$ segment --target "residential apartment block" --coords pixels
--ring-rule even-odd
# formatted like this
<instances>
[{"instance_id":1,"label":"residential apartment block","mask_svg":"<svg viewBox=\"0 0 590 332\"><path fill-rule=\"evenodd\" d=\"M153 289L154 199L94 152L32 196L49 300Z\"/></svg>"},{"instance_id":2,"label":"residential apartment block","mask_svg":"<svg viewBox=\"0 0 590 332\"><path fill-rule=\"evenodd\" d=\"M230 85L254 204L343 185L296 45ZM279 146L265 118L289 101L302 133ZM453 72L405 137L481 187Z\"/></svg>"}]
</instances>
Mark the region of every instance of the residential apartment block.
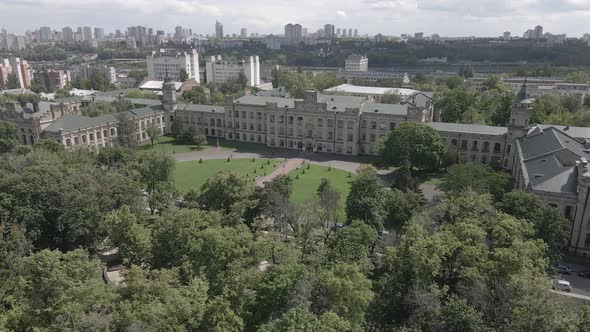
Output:
<instances>
[{"instance_id":1,"label":"residential apartment block","mask_svg":"<svg viewBox=\"0 0 590 332\"><path fill-rule=\"evenodd\" d=\"M181 71L185 71L188 79L193 79L200 83L199 70L199 57L197 51L193 49L189 51L182 51L161 49L161 50L152 52L147 58L148 76L150 79L163 81L167 76L174 81L180 81L180 75Z\"/></svg>"},{"instance_id":2,"label":"residential apartment block","mask_svg":"<svg viewBox=\"0 0 590 332\"><path fill-rule=\"evenodd\" d=\"M244 59L235 61L233 60L223 60L219 54L218 56L212 56L207 58L206 63L206 77L207 83L223 83L232 78L237 78L240 72L244 73L247 79L247 86L256 86L260 85L260 61L258 56L249 56Z\"/></svg>"},{"instance_id":3,"label":"residential apartment block","mask_svg":"<svg viewBox=\"0 0 590 332\"><path fill-rule=\"evenodd\" d=\"M368 70L368 59L366 56L358 55L354 54L356 55L352 55L348 56L345 62L345 71L348 72L367 72Z\"/></svg>"}]
</instances>

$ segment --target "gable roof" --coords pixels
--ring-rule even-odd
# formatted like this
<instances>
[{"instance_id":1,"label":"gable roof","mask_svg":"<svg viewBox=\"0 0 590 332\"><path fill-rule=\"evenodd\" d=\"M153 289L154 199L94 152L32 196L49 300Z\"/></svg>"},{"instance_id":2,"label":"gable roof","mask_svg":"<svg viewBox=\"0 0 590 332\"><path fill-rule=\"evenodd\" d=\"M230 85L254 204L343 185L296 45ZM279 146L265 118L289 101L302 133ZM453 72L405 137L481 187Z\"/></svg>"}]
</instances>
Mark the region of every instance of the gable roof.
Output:
<instances>
[{"instance_id":1,"label":"gable roof","mask_svg":"<svg viewBox=\"0 0 590 332\"><path fill-rule=\"evenodd\" d=\"M523 167L523 175L528 186L535 190L559 193L575 193L577 190L577 182L575 162L581 158L590 158L590 149L586 148L580 141L555 127L551 126L544 128L538 126L526 136L517 140L518 151Z\"/></svg>"}]
</instances>

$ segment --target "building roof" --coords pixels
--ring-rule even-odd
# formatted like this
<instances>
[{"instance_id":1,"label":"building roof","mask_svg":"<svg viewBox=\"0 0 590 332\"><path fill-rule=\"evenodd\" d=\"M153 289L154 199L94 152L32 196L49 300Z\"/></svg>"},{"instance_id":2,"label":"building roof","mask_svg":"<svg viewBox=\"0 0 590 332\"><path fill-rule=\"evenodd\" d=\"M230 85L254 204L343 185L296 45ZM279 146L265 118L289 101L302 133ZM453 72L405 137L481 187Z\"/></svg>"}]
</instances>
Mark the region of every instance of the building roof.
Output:
<instances>
[{"instance_id":1,"label":"building roof","mask_svg":"<svg viewBox=\"0 0 590 332\"><path fill-rule=\"evenodd\" d=\"M365 103L362 108L360 112L369 113L383 113L393 115L406 116L408 109L408 105L396 104L392 104L370 103Z\"/></svg>"},{"instance_id":2,"label":"building roof","mask_svg":"<svg viewBox=\"0 0 590 332\"><path fill-rule=\"evenodd\" d=\"M148 81L139 87L139 89L152 90L158 90L158 91L162 90L163 85L164 81L159 81L151 80L153 81ZM174 82L175 87L176 91L180 90L183 84L182 82Z\"/></svg>"},{"instance_id":3,"label":"building roof","mask_svg":"<svg viewBox=\"0 0 590 332\"><path fill-rule=\"evenodd\" d=\"M60 129L66 132L105 124L118 122L117 118L115 114L106 114L95 117L91 117L75 114L68 114L59 118L49 125L45 130L49 132L59 132ZM128 112L128 116L132 118L162 111L163 107L160 105L138 108Z\"/></svg>"},{"instance_id":4,"label":"building roof","mask_svg":"<svg viewBox=\"0 0 590 332\"><path fill-rule=\"evenodd\" d=\"M179 104L177 110L184 111L182 110L197 112L207 112L220 113L224 113L225 111L224 107L222 106L209 105L189 104Z\"/></svg>"},{"instance_id":5,"label":"building roof","mask_svg":"<svg viewBox=\"0 0 590 332\"><path fill-rule=\"evenodd\" d=\"M294 108L294 104L295 100L303 101L302 99L298 99L275 97L248 95L249 96L244 96L237 99L233 102L240 104L253 105L266 105L266 103L276 103L279 108L282 108L286 106L290 108Z\"/></svg>"},{"instance_id":6,"label":"building roof","mask_svg":"<svg viewBox=\"0 0 590 332\"><path fill-rule=\"evenodd\" d=\"M487 135L494 135L498 136L505 135L508 130L506 127L490 126L487 125L469 124L447 123L443 122L428 122L427 125L433 128L438 131L450 132L465 133Z\"/></svg>"},{"instance_id":7,"label":"building roof","mask_svg":"<svg viewBox=\"0 0 590 332\"><path fill-rule=\"evenodd\" d=\"M538 127L545 129L551 127L557 128L558 129L577 139L582 141L586 139L590 139L590 128L586 127L565 126L557 125L539 125L532 128L531 131L533 131Z\"/></svg>"},{"instance_id":8,"label":"building roof","mask_svg":"<svg viewBox=\"0 0 590 332\"><path fill-rule=\"evenodd\" d=\"M328 93L342 92L347 93L356 94L379 95L392 94L396 94L402 96L407 96L419 91L411 89L405 88L397 88L379 87L359 86L348 84L342 84L337 86L336 86L323 90L323 92Z\"/></svg>"},{"instance_id":9,"label":"building roof","mask_svg":"<svg viewBox=\"0 0 590 332\"><path fill-rule=\"evenodd\" d=\"M533 130L529 131L528 135L518 140L519 152L523 168L523 174L527 183L534 190L559 193L575 193L577 190L577 182L575 162L581 158L590 158L590 149L586 148L583 143L555 127L551 126L545 128L538 126Z\"/></svg>"}]
</instances>

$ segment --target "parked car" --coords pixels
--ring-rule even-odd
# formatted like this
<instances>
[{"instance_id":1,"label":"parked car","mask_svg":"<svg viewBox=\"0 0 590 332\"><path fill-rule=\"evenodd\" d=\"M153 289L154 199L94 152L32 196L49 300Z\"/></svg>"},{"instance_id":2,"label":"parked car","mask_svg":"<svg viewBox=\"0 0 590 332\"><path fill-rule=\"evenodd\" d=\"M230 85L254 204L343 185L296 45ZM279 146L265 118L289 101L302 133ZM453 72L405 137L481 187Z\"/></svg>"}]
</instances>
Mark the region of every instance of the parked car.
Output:
<instances>
[{"instance_id":1,"label":"parked car","mask_svg":"<svg viewBox=\"0 0 590 332\"><path fill-rule=\"evenodd\" d=\"M586 278L590 278L590 271L585 271L583 272L579 272L578 275L579 277Z\"/></svg>"},{"instance_id":2,"label":"parked car","mask_svg":"<svg viewBox=\"0 0 590 332\"><path fill-rule=\"evenodd\" d=\"M572 288L570 282L563 280L554 279L552 284L552 288L555 290L563 291L567 292L571 292Z\"/></svg>"},{"instance_id":3,"label":"parked car","mask_svg":"<svg viewBox=\"0 0 590 332\"><path fill-rule=\"evenodd\" d=\"M569 267L562 265L552 266L552 270L558 273L563 274L569 275L571 273L571 269Z\"/></svg>"}]
</instances>

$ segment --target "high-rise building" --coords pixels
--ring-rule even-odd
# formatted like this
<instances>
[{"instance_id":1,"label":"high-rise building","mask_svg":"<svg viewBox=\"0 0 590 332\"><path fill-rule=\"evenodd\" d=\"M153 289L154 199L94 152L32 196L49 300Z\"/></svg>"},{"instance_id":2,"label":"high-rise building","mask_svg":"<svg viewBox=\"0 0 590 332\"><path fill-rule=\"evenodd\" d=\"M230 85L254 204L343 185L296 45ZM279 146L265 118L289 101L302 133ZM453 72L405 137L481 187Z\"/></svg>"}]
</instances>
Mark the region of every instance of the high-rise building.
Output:
<instances>
[{"instance_id":1,"label":"high-rise building","mask_svg":"<svg viewBox=\"0 0 590 332\"><path fill-rule=\"evenodd\" d=\"M507 31L503 33L503 39L505 40L509 40L511 37L511 32L509 31Z\"/></svg>"},{"instance_id":2,"label":"high-rise building","mask_svg":"<svg viewBox=\"0 0 590 332\"><path fill-rule=\"evenodd\" d=\"M207 83L223 83L232 78L237 78L240 72L244 73L247 79L247 86L256 86L260 85L260 64L258 56L250 56L238 61L224 61L219 54L218 56L212 56L207 58L206 65L206 75Z\"/></svg>"},{"instance_id":3,"label":"high-rise building","mask_svg":"<svg viewBox=\"0 0 590 332\"><path fill-rule=\"evenodd\" d=\"M348 37L347 36L347 30L345 27L343 30L342 28L342 33L341 37L344 38Z\"/></svg>"},{"instance_id":4,"label":"high-rise building","mask_svg":"<svg viewBox=\"0 0 590 332\"><path fill-rule=\"evenodd\" d=\"M181 41L183 38L183 27L181 26L176 26L175 29L174 35L174 39L177 41Z\"/></svg>"},{"instance_id":5,"label":"high-rise building","mask_svg":"<svg viewBox=\"0 0 590 332\"><path fill-rule=\"evenodd\" d=\"M534 32L534 39L539 39L543 38L543 27L540 25L539 25L535 27Z\"/></svg>"},{"instance_id":6,"label":"high-rise building","mask_svg":"<svg viewBox=\"0 0 590 332\"><path fill-rule=\"evenodd\" d=\"M245 28L241 28L240 33L240 37L243 38L247 38L247 29Z\"/></svg>"},{"instance_id":7,"label":"high-rise building","mask_svg":"<svg viewBox=\"0 0 590 332\"><path fill-rule=\"evenodd\" d=\"M292 46L296 45L301 41L302 37L302 26L299 24L294 24L288 23L290 24L285 25L284 30L285 40L285 44L288 45Z\"/></svg>"},{"instance_id":8,"label":"high-rise building","mask_svg":"<svg viewBox=\"0 0 590 332\"><path fill-rule=\"evenodd\" d=\"M94 29L94 38L97 40L104 40L104 28L96 27Z\"/></svg>"},{"instance_id":9,"label":"high-rise building","mask_svg":"<svg viewBox=\"0 0 590 332\"><path fill-rule=\"evenodd\" d=\"M102 66L91 66L85 63L86 64L76 65L72 66L71 71L71 78L75 80L78 79L83 80L87 80L98 75L103 76L105 80L109 81L111 83L116 83L117 81L116 69L114 67Z\"/></svg>"},{"instance_id":10,"label":"high-rise building","mask_svg":"<svg viewBox=\"0 0 590 332\"><path fill-rule=\"evenodd\" d=\"M50 27L41 27L39 31L39 41L42 42L50 42L52 39L52 32Z\"/></svg>"},{"instance_id":11,"label":"high-rise building","mask_svg":"<svg viewBox=\"0 0 590 332\"><path fill-rule=\"evenodd\" d=\"M86 26L84 27L83 28L83 40L86 41L92 41L93 37L92 35L92 31L91 27Z\"/></svg>"},{"instance_id":12,"label":"high-rise building","mask_svg":"<svg viewBox=\"0 0 590 332\"><path fill-rule=\"evenodd\" d=\"M347 33L348 37L348 38L352 38L353 34L352 33L352 28L349 28L348 31L348 35Z\"/></svg>"},{"instance_id":13,"label":"high-rise building","mask_svg":"<svg viewBox=\"0 0 590 332\"><path fill-rule=\"evenodd\" d=\"M222 39L224 38L223 25L223 24L218 21L216 21L215 28L215 35L216 39Z\"/></svg>"},{"instance_id":14,"label":"high-rise building","mask_svg":"<svg viewBox=\"0 0 590 332\"><path fill-rule=\"evenodd\" d=\"M17 57L11 57L7 60L3 60L4 66L10 66L9 74L14 74L18 81L19 88L29 89L31 84L31 76L30 67L26 61L21 59Z\"/></svg>"},{"instance_id":15,"label":"high-rise building","mask_svg":"<svg viewBox=\"0 0 590 332\"><path fill-rule=\"evenodd\" d=\"M12 69L8 60L9 59L0 59L0 90L2 90L7 89L7 85L8 77L12 72Z\"/></svg>"},{"instance_id":16,"label":"high-rise building","mask_svg":"<svg viewBox=\"0 0 590 332\"><path fill-rule=\"evenodd\" d=\"M117 29L115 33L115 38L118 39L124 38L123 33L122 34L121 30Z\"/></svg>"},{"instance_id":17,"label":"high-rise building","mask_svg":"<svg viewBox=\"0 0 590 332\"><path fill-rule=\"evenodd\" d=\"M348 72L360 72L358 71L367 72L368 70L368 58L365 56L353 54L353 55L348 56L345 62L345 71Z\"/></svg>"},{"instance_id":18,"label":"high-rise building","mask_svg":"<svg viewBox=\"0 0 590 332\"><path fill-rule=\"evenodd\" d=\"M526 39L533 39L534 37L534 31L530 29L528 29L528 31L527 29L523 35L523 38Z\"/></svg>"},{"instance_id":19,"label":"high-rise building","mask_svg":"<svg viewBox=\"0 0 590 332\"><path fill-rule=\"evenodd\" d=\"M199 59L197 51L193 49L189 51L166 50L162 49L157 52L155 51L147 57L148 77L157 80L164 80L167 76L174 81L180 81L181 71L185 71L188 79L195 79L198 84L200 82L199 73Z\"/></svg>"},{"instance_id":20,"label":"high-rise building","mask_svg":"<svg viewBox=\"0 0 590 332\"><path fill-rule=\"evenodd\" d=\"M340 37L341 33L341 28L337 28L336 31L336 36Z\"/></svg>"},{"instance_id":21,"label":"high-rise building","mask_svg":"<svg viewBox=\"0 0 590 332\"><path fill-rule=\"evenodd\" d=\"M330 39L335 37L335 26L332 24L327 24L325 25L324 26L324 37Z\"/></svg>"},{"instance_id":22,"label":"high-rise building","mask_svg":"<svg viewBox=\"0 0 590 332\"><path fill-rule=\"evenodd\" d=\"M46 70L36 71L34 74L35 81L45 87L47 91L54 91L58 89L64 88L66 84L70 81L70 76L69 71L48 69Z\"/></svg>"},{"instance_id":23,"label":"high-rise building","mask_svg":"<svg viewBox=\"0 0 590 332\"><path fill-rule=\"evenodd\" d=\"M358 38L358 29L355 28L353 33L354 33L353 37L356 38Z\"/></svg>"},{"instance_id":24,"label":"high-rise building","mask_svg":"<svg viewBox=\"0 0 590 332\"><path fill-rule=\"evenodd\" d=\"M74 33L71 27L65 27L63 28L62 29L62 40L66 42L74 42Z\"/></svg>"}]
</instances>

